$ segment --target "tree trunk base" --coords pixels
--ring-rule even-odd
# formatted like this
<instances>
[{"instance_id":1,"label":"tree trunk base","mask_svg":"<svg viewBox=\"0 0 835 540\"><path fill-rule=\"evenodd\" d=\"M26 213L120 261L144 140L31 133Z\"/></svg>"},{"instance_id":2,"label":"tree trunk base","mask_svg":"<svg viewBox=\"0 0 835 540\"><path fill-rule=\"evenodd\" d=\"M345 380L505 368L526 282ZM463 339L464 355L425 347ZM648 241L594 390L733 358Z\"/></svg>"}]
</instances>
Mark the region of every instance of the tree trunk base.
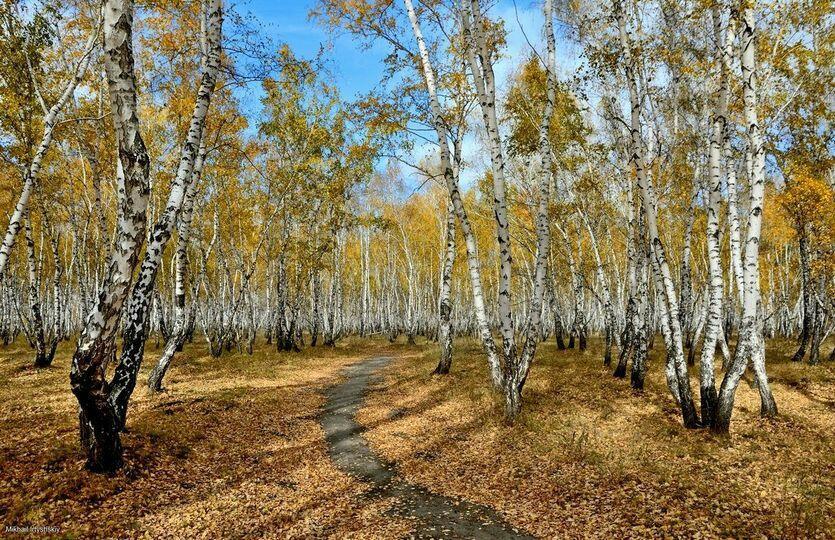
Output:
<instances>
[{"instance_id":1,"label":"tree trunk base","mask_svg":"<svg viewBox=\"0 0 835 540\"><path fill-rule=\"evenodd\" d=\"M711 427L715 424L718 405L718 394L715 387L711 386L701 387L701 408L702 426Z\"/></svg>"},{"instance_id":2,"label":"tree trunk base","mask_svg":"<svg viewBox=\"0 0 835 540\"><path fill-rule=\"evenodd\" d=\"M761 401L760 417L772 418L777 416L778 412L776 403L773 397L769 393L768 397L762 398Z\"/></svg>"},{"instance_id":3,"label":"tree trunk base","mask_svg":"<svg viewBox=\"0 0 835 540\"><path fill-rule=\"evenodd\" d=\"M631 386L634 390L640 391L644 391L644 376L633 371L630 382Z\"/></svg>"}]
</instances>

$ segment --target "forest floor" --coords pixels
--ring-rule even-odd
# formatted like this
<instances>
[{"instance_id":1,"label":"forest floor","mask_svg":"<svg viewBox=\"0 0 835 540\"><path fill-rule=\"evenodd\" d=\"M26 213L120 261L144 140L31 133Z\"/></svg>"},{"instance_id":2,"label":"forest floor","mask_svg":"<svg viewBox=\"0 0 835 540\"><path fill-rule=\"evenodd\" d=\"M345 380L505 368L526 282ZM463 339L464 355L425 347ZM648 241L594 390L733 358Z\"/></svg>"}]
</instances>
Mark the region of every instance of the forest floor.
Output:
<instances>
[{"instance_id":1,"label":"forest floor","mask_svg":"<svg viewBox=\"0 0 835 540\"><path fill-rule=\"evenodd\" d=\"M366 427L362 443L403 482L437 500L488 507L511 526L540 537L816 537L835 537L835 365L794 365L785 358L790 345L769 344L769 372L781 416L773 420L759 419L757 393L744 382L740 389L730 439L717 439L707 432L684 430L664 383L659 361L652 357L646 391L639 395L601 366L598 344L592 340L589 352L557 351L549 344L542 347L525 390L523 413L514 427L503 423L500 400L489 390L483 357L473 341L458 341L451 375L430 377L438 351L431 345L408 346L350 339L336 349L308 348L302 353L279 353L263 345L251 356L235 353L212 359L201 345L190 346L174 360L165 394L150 395L143 383L156 354L152 339L123 437L127 466L111 477L85 472L77 441L77 412L68 379L71 344L63 345L51 369L31 368L31 352L23 343L0 350L0 527L7 535L17 527L42 527L53 537L217 538L408 537L417 533L413 517L397 511L397 493L382 491L372 479L345 473L327 433L327 415L348 405L350 417ZM362 387L339 394L357 376L367 377ZM391 357L364 370L368 358Z\"/></svg>"},{"instance_id":2,"label":"forest floor","mask_svg":"<svg viewBox=\"0 0 835 540\"><path fill-rule=\"evenodd\" d=\"M386 367L384 381L370 394L357 419L368 428L364 435L383 458L397 464L399 473L409 482L445 494L492 506L512 525L542 538L633 538L658 537L691 538L835 538L835 364L813 366L789 362L794 343L769 343L768 371L780 415L772 420L759 418L759 393L746 381L739 386L730 438L717 438L706 430L687 430L667 389L657 349L651 354L645 391L633 392L627 379L617 381L603 365L600 343L592 339L588 351L558 351L552 342L541 347L524 391L522 415L512 428L504 423L501 400L489 389L487 364L476 342L458 342L449 377L429 376L438 360L435 349L400 357Z\"/></svg>"}]
</instances>

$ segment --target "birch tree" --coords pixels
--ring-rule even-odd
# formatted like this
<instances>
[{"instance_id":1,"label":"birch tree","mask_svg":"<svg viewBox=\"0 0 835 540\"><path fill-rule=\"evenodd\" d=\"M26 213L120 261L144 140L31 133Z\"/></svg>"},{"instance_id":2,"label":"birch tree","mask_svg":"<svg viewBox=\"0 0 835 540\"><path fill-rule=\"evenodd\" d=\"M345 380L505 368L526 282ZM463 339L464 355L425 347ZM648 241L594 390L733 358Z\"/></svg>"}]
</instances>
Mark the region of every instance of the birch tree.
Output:
<instances>
[{"instance_id":1,"label":"birch tree","mask_svg":"<svg viewBox=\"0 0 835 540\"><path fill-rule=\"evenodd\" d=\"M524 343L521 354L517 356L511 296L511 278L512 264L509 226L506 195L505 156L496 113L496 92L493 59L495 52L491 48L487 32L489 27L478 0L461 0L461 19L466 58L479 101L491 159L492 182L496 231L499 252L498 301L499 326L503 341L502 370L506 417L512 421L521 411L521 395L541 334L541 318L550 241L547 213L551 174L549 137L556 93L556 57L553 27L553 6L550 0L544 3L544 34L548 50L546 63L547 81L547 98L540 131L540 157L542 164L538 188L538 203L536 217L537 238L533 289L524 336Z\"/></svg>"},{"instance_id":2,"label":"birch tree","mask_svg":"<svg viewBox=\"0 0 835 540\"><path fill-rule=\"evenodd\" d=\"M420 55L423 79L430 100L431 122L437 136L440 162L444 178L461 232L465 242L475 315L481 336L482 344L486 354L494 387L502 388L502 375L500 371L500 362L489 324L484 300L480 265L475 237L461 195L457 176L454 173L449 145L448 128L438 95L435 75L417 15L411 0L404 0L407 12Z\"/></svg>"},{"instance_id":3,"label":"birch tree","mask_svg":"<svg viewBox=\"0 0 835 540\"><path fill-rule=\"evenodd\" d=\"M80 405L80 429L82 446L87 454L87 467L96 472L117 470L122 464L122 449L119 435L120 423L110 400L110 385L105 376L105 370L114 350L116 333L124 302L127 297L141 247L145 239L146 215L149 193L149 159L140 130L137 102L133 46L133 26L134 8L132 0L104 0L104 62L110 98L112 115L118 143L117 179L119 199L117 231L110 262L98 297L84 325L72 362L70 377L72 390Z\"/></svg>"},{"instance_id":4,"label":"birch tree","mask_svg":"<svg viewBox=\"0 0 835 540\"><path fill-rule=\"evenodd\" d=\"M206 146L203 140L192 173L192 179L189 184L178 223L178 241L175 253L175 321L172 333L168 339L157 363L149 375L148 382L149 389L153 391L162 391L162 381L167 371L175 352L181 350L187 336L188 310L186 304L186 292L188 268L188 249L191 237L193 216L198 184L206 156Z\"/></svg>"},{"instance_id":5,"label":"birch tree","mask_svg":"<svg viewBox=\"0 0 835 540\"><path fill-rule=\"evenodd\" d=\"M76 89L84 77L92 59L94 49L98 40L101 23L101 15L97 14L91 33L82 50L82 55L76 65L71 78L64 85L62 91L52 107L47 107L45 98L41 93L29 54L29 42L19 43L26 61L26 69L39 105L43 113L43 133L31 160L24 166L23 184L0 246L0 277L5 271L9 256L22 225L22 221L29 208L29 201L37 183L43 161L52 143L55 129L59 122L59 116L75 94ZM9 7L4 7L3 16L7 32L13 35L19 32L29 32L19 27Z\"/></svg>"},{"instance_id":6,"label":"birch tree","mask_svg":"<svg viewBox=\"0 0 835 540\"><path fill-rule=\"evenodd\" d=\"M653 262L658 269L662 291L664 324L669 328L667 343L668 355L673 361L676 376L675 389L670 388L674 395L678 394L684 425L691 428L698 427L699 422L693 402L686 362L684 357L681 327L678 317L678 302L665 250L659 234L655 204L654 188L645 168L644 157L644 143L641 136L640 105L636 73L636 65L631 50L631 41L620 0L614 0L614 13L618 28L625 76L629 94L631 112L630 129L630 160L635 172L646 219L646 226Z\"/></svg>"},{"instance_id":7,"label":"birch tree","mask_svg":"<svg viewBox=\"0 0 835 540\"><path fill-rule=\"evenodd\" d=\"M765 370L765 347L762 330L759 261L759 248L765 190L765 152L758 117L758 94L755 46L756 31L753 6L746 2L740 14L741 32L741 64L742 70L744 115L748 136L747 159L751 164L749 183L749 208L743 264L744 291L742 318L738 342L733 361L724 377L719 391L717 414L713 429L717 432L726 434L729 430L735 395L739 382L749 363L753 365L761 400L761 416L773 416L777 414L777 407L772 395ZM731 17L739 16L736 11L732 10Z\"/></svg>"},{"instance_id":8,"label":"birch tree","mask_svg":"<svg viewBox=\"0 0 835 540\"><path fill-rule=\"evenodd\" d=\"M595 264L597 281L601 291L603 308L605 321L605 334L604 365L609 366L611 362L613 344L616 339L615 320L615 314L610 289L604 271L604 264L598 247L597 238L593 230L585 213L581 212L581 216L587 231L588 231L596 264Z\"/></svg>"},{"instance_id":9,"label":"birch tree","mask_svg":"<svg viewBox=\"0 0 835 540\"><path fill-rule=\"evenodd\" d=\"M708 181L707 236L709 271L709 296L706 326L700 361L700 389L702 422L707 425L712 424L715 413L717 395L715 387L713 357L721 328L724 287L720 246L719 216L722 184L721 180L722 176L721 165L723 149L723 142L727 128L729 85L726 63L723 59L724 52L728 46L725 41L733 38L733 26L729 24L723 39L721 13L718 6L714 6L711 12L713 27L713 38L715 43L720 66L713 115L712 113L708 157Z\"/></svg>"},{"instance_id":10,"label":"birch tree","mask_svg":"<svg viewBox=\"0 0 835 540\"><path fill-rule=\"evenodd\" d=\"M438 304L439 319L438 326L438 341L441 347L440 359L434 373L441 375L449 373L452 360L452 350L453 330L451 322L452 306L450 302L453 266L455 261L456 250L455 227L455 212L451 202L448 203L446 224L444 231L444 246L443 257L441 261L440 282Z\"/></svg>"},{"instance_id":11,"label":"birch tree","mask_svg":"<svg viewBox=\"0 0 835 540\"><path fill-rule=\"evenodd\" d=\"M172 183L165 209L152 229L146 253L130 297L123 336L123 347L120 359L115 371L111 391L111 399L118 416L120 427L124 427L129 398L133 391L144 352L145 342L147 338L148 312L158 268L164 249L170 238L183 205L193 173L203 135L206 118L217 79L221 58L221 39L223 16L221 0L207 0L208 4L205 10L207 53L186 139L180 153L179 167Z\"/></svg>"}]
</instances>

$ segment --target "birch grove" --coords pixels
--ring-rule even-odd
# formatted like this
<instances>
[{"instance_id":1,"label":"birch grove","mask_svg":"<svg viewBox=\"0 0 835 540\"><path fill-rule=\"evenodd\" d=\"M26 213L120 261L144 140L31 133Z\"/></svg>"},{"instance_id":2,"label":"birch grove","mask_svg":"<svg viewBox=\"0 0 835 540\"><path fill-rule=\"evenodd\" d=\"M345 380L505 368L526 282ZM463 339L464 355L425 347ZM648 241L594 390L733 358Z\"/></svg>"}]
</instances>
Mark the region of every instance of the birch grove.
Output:
<instances>
[{"instance_id":1,"label":"birch grove","mask_svg":"<svg viewBox=\"0 0 835 540\"><path fill-rule=\"evenodd\" d=\"M36 369L67 369L78 409L80 443L89 470L112 473L123 465L122 433L131 429L136 399L162 399L204 348L206 362L227 363L229 357L361 348L378 342L431 355L436 383L464 376L457 359L477 349L487 404L513 429L523 429L528 395L539 396L538 364L568 366L577 359L595 359L598 381L669 412L655 420L716 432L732 435L736 398L749 380L766 419L779 415L772 366L793 360L809 371L835 359L835 176L833 172L831 19L795 0L770 4L731 0L695 3L669 1L537 2L514 21L506 5L470 0L316 0L310 22L386 56L372 89L354 94L344 90L325 49L309 56L267 38L234 1L210 0L173 5L136 5L132 0L74 1L68 4L5 2L0 13L0 147L1 203L8 223L0 251L0 340L5 348L24 343ZM647 397L666 382L663 401ZM61 360L65 347L74 350L69 367Z\"/></svg>"}]
</instances>

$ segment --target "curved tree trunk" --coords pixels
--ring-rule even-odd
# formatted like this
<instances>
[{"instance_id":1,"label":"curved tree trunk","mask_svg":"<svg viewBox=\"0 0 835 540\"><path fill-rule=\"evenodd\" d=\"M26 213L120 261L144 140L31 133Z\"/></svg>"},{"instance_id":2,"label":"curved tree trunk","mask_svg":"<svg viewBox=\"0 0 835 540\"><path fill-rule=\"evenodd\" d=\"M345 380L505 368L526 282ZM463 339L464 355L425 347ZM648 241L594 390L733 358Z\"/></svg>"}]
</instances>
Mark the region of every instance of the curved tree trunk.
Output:
<instances>
[{"instance_id":1,"label":"curved tree trunk","mask_svg":"<svg viewBox=\"0 0 835 540\"><path fill-rule=\"evenodd\" d=\"M179 215L190 183L202 138L207 114L216 82L221 59L221 38L223 17L221 0L210 0L205 16L207 21L206 37L207 49L202 75L186 138L180 153L179 165L163 213L151 232L147 249L129 302L123 336L123 346L122 353L113 378L110 398L117 414L120 429L125 426L128 402L136 384L136 380L143 356L148 330L148 313L157 273L163 252L170 238Z\"/></svg>"},{"instance_id":2,"label":"curved tree trunk","mask_svg":"<svg viewBox=\"0 0 835 540\"><path fill-rule=\"evenodd\" d=\"M205 140L202 140L198 157L192 173L193 177L187 191L183 209L178 222L178 242L175 254L175 320L173 330L156 365L149 374L148 387L151 391L159 392L163 390L162 382L173 358L175 352L181 351L187 335L187 328L189 311L186 307L186 285L188 270L188 247L191 236L195 197L206 154Z\"/></svg>"},{"instance_id":3,"label":"curved tree trunk","mask_svg":"<svg viewBox=\"0 0 835 540\"><path fill-rule=\"evenodd\" d=\"M118 141L117 179L119 200L117 236L100 293L84 325L72 363L70 377L72 390L80 405L80 429L82 445L87 453L87 467L98 472L116 470L123 462L118 419L110 401L110 386L105 378L106 364L113 354L118 324L145 235L149 188L149 159L140 131L136 93L136 83L132 42L133 0L106 0L104 6L104 61L111 101L112 114Z\"/></svg>"},{"instance_id":4,"label":"curved tree trunk","mask_svg":"<svg viewBox=\"0 0 835 540\"><path fill-rule=\"evenodd\" d=\"M75 70L72 78L66 83L60 96L53 106L47 111L41 98L41 104L44 109L44 131L39 144L26 171L22 188L16 204L9 221L6 232L0 245L0 277L4 274L10 253L29 207L29 200L38 180L40 169L46 154L51 145L55 128L58 122L59 115L73 96L76 88L83 78L91 61L93 51L97 44L101 19L95 21L92 31L84 47L84 52ZM35 74L30 70L30 76L34 82ZM40 99L40 94L36 87L36 94Z\"/></svg>"},{"instance_id":5,"label":"curved tree trunk","mask_svg":"<svg viewBox=\"0 0 835 540\"><path fill-rule=\"evenodd\" d=\"M646 218L647 230L653 262L659 273L663 304L662 315L669 330L667 343L667 352L672 361L675 370L677 389L684 425L691 428L698 427L699 423L692 397L686 362L684 357L681 327L678 317L678 304L669 264L667 260L665 250L659 234L655 204L654 188L645 168L644 149L641 135L640 104L634 62L631 51L631 45L620 0L615 0L615 15L617 20L631 107L631 161L636 174Z\"/></svg>"},{"instance_id":6,"label":"curved tree trunk","mask_svg":"<svg viewBox=\"0 0 835 540\"><path fill-rule=\"evenodd\" d=\"M765 154L758 121L757 102L757 80L755 58L755 27L753 9L748 5L742 13L741 62L742 66L744 113L748 134L747 161L751 163L748 225L744 257L744 293L742 321L734 360L725 375L720 388L716 420L712 429L719 433L728 433L734 404L735 393L741 378L749 364L753 364L761 399L761 415L766 416L777 415L777 408L770 390L765 369L764 341L762 335L761 305L759 279L759 246L765 190L764 171Z\"/></svg>"},{"instance_id":7,"label":"curved tree trunk","mask_svg":"<svg viewBox=\"0 0 835 540\"><path fill-rule=\"evenodd\" d=\"M492 383L495 388L502 388L502 378L498 353L490 328L485 305L476 239L463 204L457 177L454 173L451 160L448 137L448 130L438 97L434 71L416 14L411 0L404 0L413 31L419 48L424 80L429 95L433 126L438 139L440 160L445 180L461 232L465 242L475 315L477 325L490 369Z\"/></svg>"}]
</instances>

